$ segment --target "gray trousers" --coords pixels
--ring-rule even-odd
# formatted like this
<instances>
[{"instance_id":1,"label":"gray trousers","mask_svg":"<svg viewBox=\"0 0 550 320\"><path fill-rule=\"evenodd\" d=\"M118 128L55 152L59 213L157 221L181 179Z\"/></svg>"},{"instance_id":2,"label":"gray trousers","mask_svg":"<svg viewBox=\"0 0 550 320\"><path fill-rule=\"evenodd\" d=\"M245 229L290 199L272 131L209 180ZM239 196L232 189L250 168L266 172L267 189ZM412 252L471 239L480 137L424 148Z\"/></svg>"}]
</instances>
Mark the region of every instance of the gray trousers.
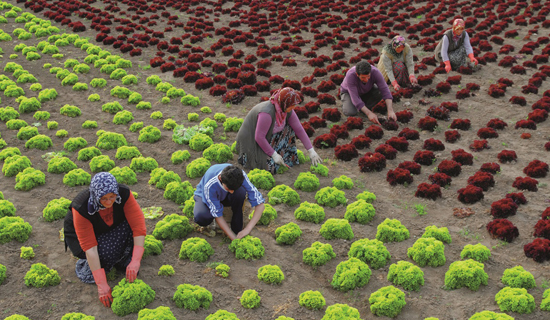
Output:
<instances>
[{"instance_id":1,"label":"gray trousers","mask_svg":"<svg viewBox=\"0 0 550 320\"><path fill-rule=\"evenodd\" d=\"M382 95L379 89L374 85L370 91L360 96L366 107L370 110L379 102L382 100ZM343 105L343 112L345 116L354 116L361 112L358 110L352 102L350 95L346 92L347 93L342 93L340 97L342 101Z\"/></svg>"}]
</instances>

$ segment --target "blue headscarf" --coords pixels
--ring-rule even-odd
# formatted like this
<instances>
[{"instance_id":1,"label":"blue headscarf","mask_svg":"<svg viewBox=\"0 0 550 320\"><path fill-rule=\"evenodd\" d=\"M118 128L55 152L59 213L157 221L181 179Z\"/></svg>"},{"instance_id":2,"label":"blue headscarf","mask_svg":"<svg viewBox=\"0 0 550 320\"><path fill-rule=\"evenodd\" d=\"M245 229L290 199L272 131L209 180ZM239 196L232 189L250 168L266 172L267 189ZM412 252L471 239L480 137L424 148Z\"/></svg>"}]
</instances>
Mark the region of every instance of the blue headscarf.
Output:
<instances>
[{"instance_id":1,"label":"blue headscarf","mask_svg":"<svg viewBox=\"0 0 550 320\"><path fill-rule=\"evenodd\" d=\"M112 193L116 194L117 198L116 197L115 203L121 204L121 198L119 192L118 184L115 177L111 174L107 172L100 172L93 177L89 188L90 196L88 202L88 214L93 215L100 210L106 209L100 202L100 198L107 194Z\"/></svg>"}]
</instances>

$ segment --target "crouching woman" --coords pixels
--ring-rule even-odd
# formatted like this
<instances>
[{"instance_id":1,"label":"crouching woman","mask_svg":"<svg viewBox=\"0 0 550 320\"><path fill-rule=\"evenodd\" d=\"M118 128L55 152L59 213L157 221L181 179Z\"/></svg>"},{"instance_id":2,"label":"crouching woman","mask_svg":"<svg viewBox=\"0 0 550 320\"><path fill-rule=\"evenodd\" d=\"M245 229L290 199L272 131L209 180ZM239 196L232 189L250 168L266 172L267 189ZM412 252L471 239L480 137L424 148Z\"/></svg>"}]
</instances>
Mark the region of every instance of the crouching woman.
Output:
<instances>
[{"instance_id":1,"label":"crouching woman","mask_svg":"<svg viewBox=\"0 0 550 320\"><path fill-rule=\"evenodd\" d=\"M236 148L238 156L238 163L247 169L263 169L275 174L280 166L291 167L298 163L298 157L296 145L296 135L301 140L308 153L313 165L321 164L321 159L315 151L308 136L293 109L300 103L301 99L296 91L289 87L285 87L276 91L269 100L256 105L247 115L237 135Z\"/></svg>"},{"instance_id":2,"label":"crouching woman","mask_svg":"<svg viewBox=\"0 0 550 320\"><path fill-rule=\"evenodd\" d=\"M102 172L95 175L91 181L89 189L81 192L75 197L70 206L64 222L65 250L69 247L73 255L79 258L75 269L77 277L84 283L96 283L100 300L106 307L110 307L112 300L111 289L107 283L106 274L114 267L118 269L126 270L126 277L129 282L133 282L137 277L144 249L144 242L146 231L144 216L137 202L127 186L118 184L114 176L106 172Z\"/></svg>"},{"instance_id":3,"label":"crouching woman","mask_svg":"<svg viewBox=\"0 0 550 320\"><path fill-rule=\"evenodd\" d=\"M468 34L465 30L465 22L461 19L455 19L451 28L445 32L442 39L437 46L435 50L435 59L440 62L444 63L446 72L449 73L451 70L456 71L462 66L477 69L478 65L478 61L474 56L473 49L470 42L470 38Z\"/></svg>"}]
</instances>

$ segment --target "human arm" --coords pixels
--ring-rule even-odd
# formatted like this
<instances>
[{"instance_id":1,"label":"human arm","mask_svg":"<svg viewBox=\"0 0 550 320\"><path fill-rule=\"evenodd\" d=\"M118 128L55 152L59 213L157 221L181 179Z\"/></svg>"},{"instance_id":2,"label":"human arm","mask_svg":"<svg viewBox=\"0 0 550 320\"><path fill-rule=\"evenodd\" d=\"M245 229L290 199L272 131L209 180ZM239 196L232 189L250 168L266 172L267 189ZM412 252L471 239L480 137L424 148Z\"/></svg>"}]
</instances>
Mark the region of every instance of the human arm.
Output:
<instances>
[{"instance_id":1,"label":"human arm","mask_svg":"<svg viewBox=\"0 0 550 320\"><path fill-rule=\"evenodd\" d=\"M144 215L140 207L131 191L129 197L124 206L124 213L127 220L132 230L134 238L140 236L146 236L146 228Z\"/></svg>"},{"instance_id":2,"label":"human arm","mask_svg":"<svg viewBox=\"0 0 550 320\"><path fill-rule=\"evenodd\" d=\"M111 292L113 292L107 282L106 276L105 269L101 268L98 252L97 245L85 251L86 255L87 261L91 271L98 290L99 299L105 307L110 307L113 299Z\"/></svg>"},{"instance_id":3,"label":"human arm","mask_svg":"<svg viewBox=\"0 0 550 320\"><path fill-rule=\"evenodd\" d=\"M473 49L471 45L469 36L467 32L465 32L464 45L467 55L469 58L471 63L475 63L473 64L476 65L478 64L478 60L474 57Z\"/></svg>"},{"instance_id":4,"label":"human arm","mask_svg":"<svg viewBox=\"0 0 550 320\"><path fill-rule=\"evenodd\" d=\"M236 235L235 234L227 223L223 217L216 217L215 220L217 224L222 230L230 240L232 240L236 239Z\"/></svg>"},{"instance_id":5,"label":"human arm","mask_svg":"<svg viewBox=\"0 0 550 320\"><path fill-rule=\"evenodd\" d=\"M282 156L275 152L275 151L271 146L266 137L269 130L272 124L272 118L269 114L265 113L258 113L258 120L255 133L255 140L267 156L271 157L276 164L282 165L286 165ZM306 133L306 138L309 140Z\"/></svg>"},{"instance_id":6,"label":"human arm","mask_svg":"<svg viewBox=\"0 0 550 320\"><path fill-rule=\"evenodd\" d=\"M464 40L463 45L466 51L467 56L468 55L473 54L473 49L470 42L470 38L467 32L465 30L464 32Z\"/></svg>"},{"instance_id":7,"label":"human arm","mask_svg":"<svg viewBox=\"0 0 550 320\"><path fill-rule=\"evenodd\" d=\"M107 282L105 270L101 268L91 272L98 289L98 293L100 301L102 302L105 307L110 307L113 301L112 292L110 287Z\"/></svg>"},{"instance_id":8,"label":"human arm","mask_svg":"<svg viewBox=\"0 0 550 320\"><path fill-rule=\"evenodd\" d=\"M275 151L271 146L266 137L269 130L272 124L272 117L268 113L260 112L258 115L257 123L255 133L255 140L256 142L264 152L267 156L271 157Z\"/></svg>"},{"instance_id":9,"label":"human arm","mask_svg":"<svg viewBox=\"0 0 550 320\"><path fill-rule=\"evenodd\" d=\"M442 60L443 62L448 61L449 61L448 53L449 41L448 37L445 34L442 39L441 54Z\"/></svg>"},{"instance_id":10,"label":"human arm","mask_svg":"<svg viewBox=\"0 0 550 320\"><path fill-rule=\"evenodd\" d=\"M75 232L81 248L85 253L90 249L98 245L95 235L92 223L81 215L76 209L72 208L73 219L73 223L75 228Z\"/></svg>"},{"instance_id":11,"label":"human arm","mask_svg":"<svg viewBox=\"0 0 550 320\"><path fill-rule=\"evenodd\" d=\"M401 90L401 86L398 84L397 80L393 80L391 83L395 91L397 91Z\"/></svg>"},{"instance_id":12,"label":"human arm","mask_svg":"<svg viewBox=\"0 0 550 320\"><path fill-rule=\"evenodd\" d=\"M368 81L372 81L376 84L381 95L383 100L389 99L393 99L393 97L387 84L381 72L377 69L373 69L371 72L371 77Z\"/></svg>"},{"instance_id":13,"label":"human arm","mask_svg":"<svg viewBox=\"0 0 550 320\"><path fill-rule=\"evenodd\" d=\"M145 236L138 236L133 238L134 242L133 252L132 254L132 258L126 269L126 276L127 280L131 283L136 279L138 274L141 262L142 257L144 252L144 242Z\"/></svg>"},{"instance_id":14,"label":"human arm","mask_svg":"<svg viewBox=\"0 0 550 320\"><path fill-rule=\"evenodd\" d=\"M388 119L393 119L391 120L397 121L397 118L395 113L393 109L392 99L386 99L385 101L387 109L387 115Z\"/></svg>"},{"instance_id":15,"label":"human arm","mask_svg":"<svg viewBox=\"0 0 550 320\"><path fill-rule=\"evenodd\" d=\"M250 181L246 173L243 171L244 180L243 181L242 185L246 192L247 192L248 198L249 201L252 207L255 207L265 202L265 201L262 195L258 190Z\"/></svg>"},{"instance_id":16,"label":"human arm","mask_svg":"<svg viewBox=\"0 0 550 320\"><path fill-rule=\"evenodd\" d=\"M145 219L142 211L139 205L135 199L132 193L130 193L129 197L124 206L124 213L133 233L134 244L131 262L129 264L126 269L126 277L129 282L133 282L136 278L139 271L140 265L144 250L144 241L146 233Z\"/></svg>"},{"instance_id":17,"label":"human arm","mask_svg":"<svg viewBox=\"0 0 550 320\"><path fill-rule=\"evenodd\" d=\"M295 112L292 110L288 120L288 123L302 142L304 146L309 153L312 164L315 165L321 163L321 159L315 151L308 136L300 122Z\"/></svg>"},{"instance_id":18,"label":"human arm","mask_svg":"<svg viewBox=\"0 0 550 320\"><path fill-rule=\"evenodd\" d=\"M448 51L449 41L448 37L445 35L444 34L442 41L441 54L442 60L445 66L445 70L448 74L452 69L448 55Z\"/></svg>"},{"instance_id":19,"label":"human arm","mask_svg":"<svg viewBox=\"0 0 550 320\"><path fill-rule=\"evenodd\" d=\"M370 121L376 124L379 124L380 126L380 123L376 114L375 114L371 111L365 106L360 109L361 113L362 112L367 116Z\"/></svg>"},{"instance_id":20,"label":"human arm","mask_svg":"<svg viewBox=\"0 0 550 320\"><path fill-rule=\"evenodd\" d=\"M214 183L208 183L204 186L202 199L208 208L210 215L214 218L223 217L223 205L221 204L220 197L226 198L224 194L223 196L217 193L222 189L218 182Z\"/></svg>"},{"instance_id":21,"label":"human arm","mask_svg":"<svg viewBox=\"0 0 550 320\"><path fill-rule=\"evenodd\" d=\"M289 126L293 129L296 135L300 140L306 149L307 150L311 149L312 145L310 140L308 136L300 122L297 115L296 115L295 111L291 111L288 121Z\"/></svg>"},{"instance_id":22,"label":"human arm","mask_svg":"<svg viewBox=\"0 0 550 320\"><path fill-rule=\"evenodd\" d=\"M361 98L359 92L359 87L361 86L361 82L356 74L351 69L346 75L342 84L341 88L346 91L340 91L343 92L347 92L349 95L352 103L357 110L361 110L365 105L365 104Z\"/></svg>"},{"instance_id":23,"label":"human arm","mask_svg":"<svg viewBox=\"0 0 550 320\"><path fill-rule=\"evenodd\" d=\"M249 222L245 228L236 235L236 239L240 239L246 236L247 235L249 235L252 230L261 218L264 210L266 206L262 203L254 207L254 211L252 219Z\"/></svg>"},{"instance_id":24,"label":"human arm","mask_svg":"<svg viewBox=\"0 0 550 320\"><path fill-rule=\"evenodd\" d=\"M386 51L383 51L381 57L382 62L386 72L386 74L390 83L392 83L395 81L395 77L393 73L393 67L391 59L388 56L385 52Z\"/></svg>"},{"instance_id":25,"label":"human arm","mask_svg":"<svg viewBox=\"0 0 550 320\"><path fill-rule=\"evenodd\" d=\"M99 299L106 307L110 307L113 299L111 293L111 289L107 283L105 270L101 266L98 252L97 243L92 223L83 217L72 207L73 222L77 236L81 247L84 252L98 290Z\"/></svg>"},{"instance_id":26,"label":"human arm","mask_svg":"<svg viewBox=\"0 0 550 320\"><path fill-rule=\"evenodd\" d=\"M414 65L413 53L411 48L407 44L406 49L407 47L405 58L404 56L406 66L409 74L409 78L412 84L417 84L417 81L415 76Z\"/></svg>"}]
</instances>

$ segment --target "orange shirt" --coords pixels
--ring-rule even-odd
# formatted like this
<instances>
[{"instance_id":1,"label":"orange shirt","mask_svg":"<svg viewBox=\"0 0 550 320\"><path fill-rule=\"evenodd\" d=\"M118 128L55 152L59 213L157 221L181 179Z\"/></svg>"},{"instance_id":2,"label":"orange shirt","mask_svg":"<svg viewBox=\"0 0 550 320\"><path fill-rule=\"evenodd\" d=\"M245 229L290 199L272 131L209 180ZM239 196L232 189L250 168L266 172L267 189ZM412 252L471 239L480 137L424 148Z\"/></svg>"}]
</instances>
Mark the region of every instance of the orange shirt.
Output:
<instances>
[{"instance_id":1,"label":"orange shirt","mask_svg":"<svg viewBox=\"0 0 550 320\"><path fill-rule=\"evenodd\" d=\"M97 246L97 240L94 232L92 223L87 219L83 217L72 207L74 226L81 248L85 252L93 247ZM133 237L142 236L146 236L146 227L143 213L139 205L135 199L132 193L131 193L123 208L125 216L133 232ZM99 211L100 216L109 227L113 224L113 207L112 207Z\"/></svg>"}]
</instances>

